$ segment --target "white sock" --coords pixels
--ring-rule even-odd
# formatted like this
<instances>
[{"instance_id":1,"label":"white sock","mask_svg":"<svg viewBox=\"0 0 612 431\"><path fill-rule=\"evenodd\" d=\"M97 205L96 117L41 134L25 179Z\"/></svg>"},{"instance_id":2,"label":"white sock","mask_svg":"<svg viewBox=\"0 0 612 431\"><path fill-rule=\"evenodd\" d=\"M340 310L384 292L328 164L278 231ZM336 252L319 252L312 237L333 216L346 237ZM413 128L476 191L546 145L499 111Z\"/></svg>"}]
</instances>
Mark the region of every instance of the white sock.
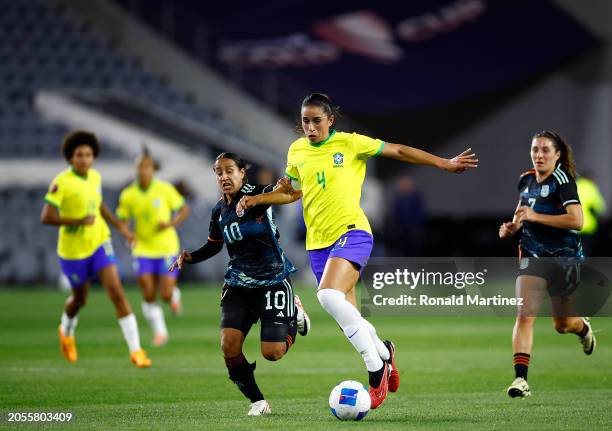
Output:
<instances>
[{"instance_id":1,"label":"white sock","mask_svg":"<svg viewBox=\"0 0 612 431\"><path fill-rule=\"evenodd\" d=\"M134 313L132 313L124 317L117 319L123 333L125 339L128 345L130 353L132 353L141 349L139 334L137 323Z\"/></svg>"},{"instance_id":2,"label":"white sock","mask_svg":"<svg viewBox=\"0 0 612 431\"><path fill-rule=\"evenodd\" d=\"M374 343L378 353L382 360L386 361L390 359L390 354L388 349L384 343L380 339L377 334L375 327L368 321L364 318L362 318L364 324L368 330L371 337Z\"/></svg>"},{"instance_id":3,"label":"white sock","mask_svg":"<svg viewBox=\"0 0 612 431\"><path fill-rule=\"evenodd\" d=\"M342 329L345 335L362 356L368 370L372 372L380 370L384 365L379 355L367 328L363 323L363 320L359 312L351 303L347 301L343 292L329 288L327 289L321 289L317 292L317 296L322 306L336 321Z\"/></svg>"},{"instance_id":4,"label":"white sock","mask_svg":"<svg viewBox=\"0 0 612 431\"><path fill-rule=\"evenodd\" d=\"M142 310L145 318L148 322L155 335L162 335L167 337L168 333L166 325L162 307L155 302L147 303L149 302L142 302Z\"/></svg>"},{"instance_id":5,"label":"white sock","mask_svg":"<svg viewBox=\"0 0 612 431\"><path fill-rule=\"evenodd\" d=\"M178 286L175 286L172 293L171 299L171 303L173 303L179 301L181 298L181 292Z\"/></svg>"},{"instance_id":6,"label":"white sock","mask_svg":"<svg viewBox=\"0 0 612 431\"><path fill-rule=\"evenodd\" d=\"M65 336L74 336L75 334L75 330L78 322L78 318L79 317L75 316L72 318L68 317L66 313L64 311L61 317L61 323L62 331Z\"/></svg>"}]
</instances>

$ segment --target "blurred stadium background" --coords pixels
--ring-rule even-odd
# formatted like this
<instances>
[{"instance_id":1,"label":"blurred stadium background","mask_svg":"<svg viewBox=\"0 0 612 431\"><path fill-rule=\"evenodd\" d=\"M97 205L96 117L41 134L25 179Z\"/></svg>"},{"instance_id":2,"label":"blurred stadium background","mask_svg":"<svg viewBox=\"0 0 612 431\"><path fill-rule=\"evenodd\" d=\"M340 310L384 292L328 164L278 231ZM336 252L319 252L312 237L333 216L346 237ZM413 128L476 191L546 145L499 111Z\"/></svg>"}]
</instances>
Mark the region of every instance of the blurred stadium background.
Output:
<instances>
[{"instance_id":1,"label":"blurred stadium background","mask_svg":"<svg viewBox=\"0 0 612 431\"><path fill-rule=\"evenodd\" d=\"M120 189L134 178L134 159L145 142L162 164L160 176L182 186L194 213L179 230L184 248L194 249L206 239L210 209L219 196L210 167L215 154L223 150L237 152L251 162L250 179L282 176L288 144L298 136L293 131L303 96L312 91L328 92L345 113L338 127L452 156L470 146L481 159L478 170L459 177L382 160L372 160L362 202L375 230L377 256L512 256L516 244L497 239L497 227L515 208L517 175L530 167L529 150L531 134L542 129L556 129L573 145L579 171L595 179L608 203L612 197L612 26L612 3L605 0L423 0L407 2L339 1L315 4L301 1L217 2L154 0L0 0L0 285L58 282L59 267L55 253L57 229L39 224L44 193L52 177L66 166L58 151L63 134L76 127L94 130L104 145L96 166L103 174L105 201L114 210ZM287 254L309 277L298 204L277 212ZM184 276L193 280L220 280L225 267L223 252L214 263L191 268ZM612 229L606 212L592 241L592 255L608 256ZM129 250L116 240L123 278L132 279Z\"/></svg>"}]
</instances>

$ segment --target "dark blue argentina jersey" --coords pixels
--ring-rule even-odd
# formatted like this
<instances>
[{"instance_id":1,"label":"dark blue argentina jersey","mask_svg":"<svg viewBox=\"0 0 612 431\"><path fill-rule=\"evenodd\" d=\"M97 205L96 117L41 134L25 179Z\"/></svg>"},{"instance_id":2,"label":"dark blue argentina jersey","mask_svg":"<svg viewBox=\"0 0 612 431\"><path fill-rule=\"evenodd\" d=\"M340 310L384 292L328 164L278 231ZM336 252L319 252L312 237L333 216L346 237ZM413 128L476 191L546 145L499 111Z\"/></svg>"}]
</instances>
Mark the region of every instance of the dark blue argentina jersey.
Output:
<instances>
[{"instance_id":1,"label":"dark blue argentina jersey","mask_svg":"<svg viewBox=\"0 0 612 431\"><path fill-rule=\"evenodd\" d=\"M257 206L247 210L241 218L236 215L236 206L243 195L256 195L273 190L273 185L257 185L245 184L228 205L223 197L215 206L212 211L209 232L209 240L225 242L230 259L225 277L226 285L253 288L279 284L290 274L296 271L295 267L285 256L279 244L280 235L272 218L272 209L268 206Z\"/></svg>"},{"instance_id":2,"label":"dark blue argentina jersey","mask_svg":"<svg viewBox=\"0 0 612 431\"><path fill-rule=\"evenodd\" d=\"M518 187L520 195L520 202L522 206L530 206L535 212L550 215L560 215L566 213L566 206L580 203L574 178L563 171L559 165L552 174L540 184L536 179L535 170L528 171L521 176ZM582 249L579 235L576 231L548 226L538 223L524 222L520 242L521 254L525 256L542 257L582 257Z\"/></svg>"}]
</instances>

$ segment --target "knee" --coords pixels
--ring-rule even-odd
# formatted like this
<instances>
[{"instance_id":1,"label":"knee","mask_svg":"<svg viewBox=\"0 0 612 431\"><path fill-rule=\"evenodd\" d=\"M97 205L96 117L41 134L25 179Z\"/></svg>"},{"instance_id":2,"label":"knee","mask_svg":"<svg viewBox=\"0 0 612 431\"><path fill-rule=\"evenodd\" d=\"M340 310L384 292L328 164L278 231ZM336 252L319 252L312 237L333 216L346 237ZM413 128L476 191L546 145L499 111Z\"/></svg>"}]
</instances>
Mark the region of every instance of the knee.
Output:
<instances>
[{"instance_id":1,"label":"knee","mask_svg":"<svg viewBox=\"0 0 612 431\"><path fill-rule=\"evenodd\" d=\"M75 295L73 295L72 299L72 303L76 306L80 308L85 306L87 302L87 298L86 294L82 293Z\"/></svg>"},{"instance_id":2,"label":"knee","mask_svg":"<svg viewBox=\"0 0 612 431\"><path fill-rule=\"evenodd\" d=\"M155 301L155 291L154 289L150 289L150 290L144 292L143 297L145 301L150 303Z\"/></svg>"},{"instance_id":3,"label":"knee","mask_svg":"<svg viewBox=\"0 0 612 431\"><path fill-rule=\"evenodd\" d=\"M535 317L517 316L515 326L523 328L528 327L532 327L535 321Z\"/></svg>"},{"instance_id":4,"label":"knee","mask_svg":"<svg viewBox=\"0 0 612 431\"><path fill-rule=\"evenodd\" d=\"M172 291L163 291L163 289L160 293L161 298L166 302L170 302L172 298Z\"/></svg>"},{"instance_id":5,"label":"knee","mask_svg":"<svg viewBox=\"0 0 612 431\"><path fill-rule=\"evenodd\" d=\"M235 357L241 353L241 347L240 340L234 337L222 336L221 341L221 347L224 357L229 358Z\"/></svg>"},{"instance_id":6,"label":"knee","mask_svg":"<svg viewBox=\"0 0 612 431\"><path fill-rule=\"evenodd\" d=\"M333 310L335 302L341 300L345 300L345 294L342 292L334 289L326 288L324 289L319 289L317 292L317 297L322 307L329 313L332 308Z\"/></svg>"},{"instance_id":7,"label":"knee","mask_svg":"<svg viewBox=\"0 0 612 431\"><path fill-rule=\"evenodd\" d=\"M571 327L566 319L561 319L559 320L554 320L553 324L555 329L558 333L563 334L570 332Z\"/></svg>"},{"instance_id":8,"label":"knee","mask_svg":"<svg viewBox=\"0 0 612 431\"><path fill-rule=\"evenodd\" d=\"M278 346L262 348L262 354L264 358L270 361L277 361L281 359L284 355L286 350L286 346L279 343Z\"/></svg>"}]
</instances>

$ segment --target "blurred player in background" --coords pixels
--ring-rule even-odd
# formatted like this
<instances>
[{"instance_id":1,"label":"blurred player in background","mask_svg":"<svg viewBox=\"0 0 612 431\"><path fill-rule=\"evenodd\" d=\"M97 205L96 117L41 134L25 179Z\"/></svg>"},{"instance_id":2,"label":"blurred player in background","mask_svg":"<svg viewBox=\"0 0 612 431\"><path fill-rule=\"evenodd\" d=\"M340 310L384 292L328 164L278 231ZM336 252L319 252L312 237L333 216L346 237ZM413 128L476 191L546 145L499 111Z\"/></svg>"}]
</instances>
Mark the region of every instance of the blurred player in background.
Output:
<instances>
[{"instance_id":1,"label":"blurred player in background","mask_svg":"<svg viewBox=\"0 0 612 431\"><path fill-rule=\"evenodd\" d=\"M597 185L590 174L586 172L582 172L580 176L576 179L576 184L580 200L583 210L584 221L583 226L580 232L583 249L586 256L593 256L595 245L595 239L599 226L599 218L603 215L606 210L606 203Z\"/></svg>"},{"instance_id":2,"label":"blurred player in background","mask_svg":"<svg viewBox=\"0 0 612 431\"><path fill-rule=\"evenodd\" d=\"M519 247L520 267L516 283L517 298L523 298L523 305L518 307L518 312L513 332L513 359L515 371L515 379L507 390L509 397L527 397L531 394L527 379L528 370L533 341L533 326L541 304L547 292L552 302L554 327L560 334L573 333L579 337L584 353L590 356L597 344L588 318L574 317L572 295L580 281L580 263L582 259L582 248L578 232L583 224L583 213L575 182L576 172L571 148L556 132L544 131L533 136L531 148L532 169L521 175L518 187L520 198L512 221L500 225L499 238L506 238L515 234L522 228Z\"/></svg>"},{"instance_id":3,"label":"blurred player in background","mask_svg":"<svg viewBox=\"0 0 612 431\"><path fill-rule=\"evenodd\" d=\"M245 337L255 322L261 320L261 353L267 359L275 362L284 356L295 341L297 332L304 336L308 333L310 325L309 317L304 311L298 296L294 294L289 275L297 270L286 257L279 243L280 236L272 216L272 209L268 206L262 206L239 215L236 212L236 205L243 196L254 196L273 189L273 185L253 185L247 183L245 162L235 153L222 153L217 157L213 167L218 185L223 195L212 211L208 240L200 249L192 252L183 251L169 270L181 269L184 263L194 264L206 260L215 255L222 249L224 241L230 258L221 297L221 344L229 377L252 403L248 415L255 416L271 413L270 407L260 390L254 378L255 363L250 364L245 357L242 350Z\"/></svg>"},{"instance_id":4,"label":"blurred player in background","mask_svg":"<svg viewBox=\"0 0 612 431\"><path fill-rule=\"evenodd\" d=\"M357 351L362 355L369 374L370 393L373 410L385 400L388 391L395 392L399 386L399 373L395 365L393 342L380 340L373 325L363 318L356 307L355 286L369 258L373 245L373 239L369 223L360 205L361 189L365 176L367 158L380 155L407 163L431 165L447 171L459 173L477 166L475 155L469 149L452 159L444 159L421 150L402 145L389 143L354 133L337 132L334 126L339 112L327 95L314 93L305 98L301 107L301 129L305 136L293 142L288 152L286 175L291 179L272 192L243 198L238 207L240 211L258 205L288 204L303 197L303 213L307 229L306 246L318 284L317 296L323 308L334 318Z\"/></svg>"},{"instance_id":5,"label":"blurred player in background","mask_svg":"<svg viewBox=\"0 0 612 431\"><path fill-rule=\"evenodd\" d=\"M134 221L135 238L131 245L132 249L134 271L143 294L142 311L154 334L153 343L156 347L164 345L168 342L168 332L162 307L156 302L157 291L159 290L161 298L168 303L173 313L180 316L182 309L180 291L176 283L178 271L170 273L166 270L176 258L180 250L178 237L175 227L179 226L190 214L190 208L172 184L155 178L155 174L159 169L159 164L154 160L145 147L137 163L137 180L125 188L121 193L116 214L127 225L130 221Z\"/></svg>"},{"instance_id":6,"label":"blurred player in background","mask_svg":"<svg viewBox=\"0 0 612 431\"><path fill-rule=\"evenodd\" d=\"M133 239L133 235L112 213L102 201L102 177L92 166L101 149L95 134L77 129L63 138L62 153L71 166L57 175L53 180L45 197L45 203L41 216L42 223L59 226L58 252L61 268L71 284L72 294L66 302L58 331L62 352L67 360L74 363L78 358L75 337L78 310L86 304L91 278L97 275L108 294L115 307L118 321L129 348L132 362L139 368L150 367L151 361L141 347L136 318L125 295L120 279L111 242L110 231L105 220L112 224L129 242Z\"/></svg>"}]
</instances>

